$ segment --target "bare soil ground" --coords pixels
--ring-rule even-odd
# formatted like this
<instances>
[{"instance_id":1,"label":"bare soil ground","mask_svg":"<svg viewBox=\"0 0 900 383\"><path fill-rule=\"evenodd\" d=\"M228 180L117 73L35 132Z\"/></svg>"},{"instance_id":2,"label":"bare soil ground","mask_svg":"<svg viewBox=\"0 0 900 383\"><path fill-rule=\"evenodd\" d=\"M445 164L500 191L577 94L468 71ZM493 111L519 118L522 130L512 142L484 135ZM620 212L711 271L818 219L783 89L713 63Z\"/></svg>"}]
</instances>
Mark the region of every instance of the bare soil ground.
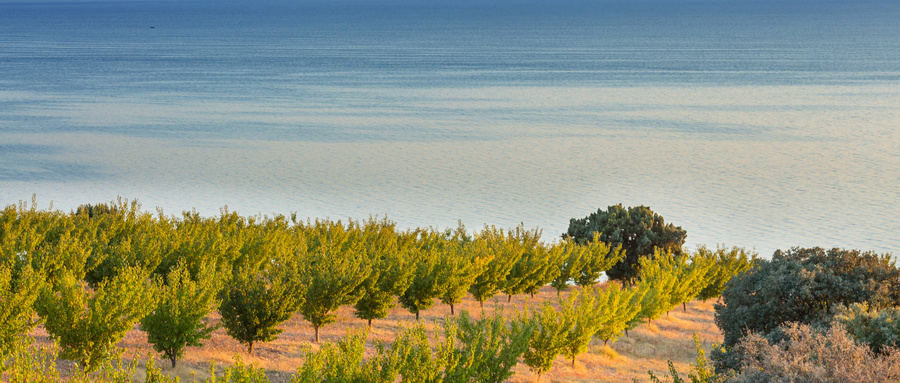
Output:
<instances>
[{"instance_id":1,"label":"bare soil ground","mask_svg":"<svg viewBox=\"0 0 900 383\"><path fill-rule=\"evenodd\" d=\"M679 307L650 324L644 324L607 346L598 340L592 341L588 351L578 357L573 368L570 361L558 356L552 370L540 377L540 382L631 382L634 377L643 382L649 381L647 371L652 371L658 376L668 370L667 362L671 360L679 372L686 373L697 355L692 336L696 333L707 353L713 343L722 342L722 335L713 321L713 301L687 303L686 313ZM228 336L223 328L217 329L203 347L190 347L176 368L171 368L169 361L160 359L147 342L146 335L136 327L126 335L120 345L126 349L126 356L136 355L142 360L141 367L148 357L155 358L156 364L167 374L180 377L182 382L205 380L208 376L210 362L214 362L220 371L223 365L232 365L236 356L245 363L264 368L272 383L289 382L292 374L303 363L305 350L317 350L319 345L313 342L313 328L299 313L279 327L284 330L275 341L255 344L252 356L248 355L246 348ZM415 322L415 315L397 306L386 319L373 321L369 336L369 345L374 340L391 342L400 327ZM350 331L365 329L366 322L355 317L352 307L342 307L337 313L337 321L320 329L320 343L339 341ZM513 297L510 303L504 295L485 305L484 312L491 313L499 307L507 313L529 307L535 307L546 301L556 302L556 290L546 286L533 298L526 295ZM421 313L421 320L436 329L450 313L450 307L437 301L433 307ZM515 374L509 382L535 382L537 377L521 362L514 369ZM480 317L481 311L478 302L468 296L455 310L467 310L475 317ZM33 334L38 344L51 342L43 328L38 327ZM60 371L65 371L70 362L59 360ZM213 312L211 320L217 324L219 316Z\"/></svg>"}]
</instances>

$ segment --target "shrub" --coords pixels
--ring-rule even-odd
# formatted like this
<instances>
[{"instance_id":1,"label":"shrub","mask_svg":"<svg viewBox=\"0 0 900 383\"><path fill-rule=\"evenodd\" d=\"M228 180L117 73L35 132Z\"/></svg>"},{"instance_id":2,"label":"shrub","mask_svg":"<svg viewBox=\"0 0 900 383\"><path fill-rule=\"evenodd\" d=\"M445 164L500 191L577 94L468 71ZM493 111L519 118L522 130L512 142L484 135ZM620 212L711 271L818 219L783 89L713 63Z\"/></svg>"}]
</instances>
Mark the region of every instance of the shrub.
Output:
<instances>
[{"instance_id":1,"label":"shrub","mask_svg":"<svg viewBox=\"0 0 900 383\"><path fill-rule=\"evenodd\" d=\"M849 334L859 341L867 343L876 354L883 354L886 347L900 347L900 308L892 307L880 310L870 308L864 303L854 303L848 307L842 306L838 308L834 320L844 326Z\"/></svg>"},{"instance_id":2,"label":"shrub","mask_svg":"<svg viewBox=\"0 0 900 383\"><path fill-rule=\"evenodd\" d=\"M526 323L513 330L508 325L502 310L498 310L490 317L483 313L480 320L472 320L467 311L463 311L455 321L445 322L445 336L455 335L459 343L453 352L453 363L445 369L443 382L463 383L468 382L502 383L512 376L512 370L528 347L534 329L534 323Z\"/></svg>"},{"instance_id":3,"label":"shrub","mask_svg":"<svg viewBox=\"0 0 900 383\"><path fill-rule=\"evenodd\" d=\"M381 376L381 366L376 363L382 355L375 356L368 361L363 361L367 331L348 332L344 339L336 343L326 343L316 352L307 352L305 361L292 378L291 383L329 383L360 382L383 383L392 382L397 378L396 366L383 366L387 376ZM378 350L383 353L383 348Z\"/></svg>"},{"instance_id":4,"label":"shrub","mask_svg":"<svg viewBox=\"0 0 900 383\"><path fill-rule=\"evenodd\" d=\"M880 307L893 301L893 290L900 279L900 272L888 255L879 255L851 250L832 249L827 251L820 248L805 249L795 248L786 252L776 251L771 261L758 260L752 269L735 277L727 284L722 296L722 301L715 305L715 321L724 334L723 348L714 352L712 356L716 361L718 370L739 368L740 354L730 355L732 347L744 336L752 332L776 341L783 338L776 330L789 321L804 324L828 325L838 305L866 302L875 307Z\"/></svg>"},{"instance_id":5,"label":"shrub","mask_svg":"<svg viewBox=\"0 0 900 383\"><path fill-rule=\"evenodd\" d=\"M257 367L252 364L248 365L244 364L240 357L236 355L234 358L235 364L225 368L221 376L215 375L215 366L211 363L209 371L211 376L203 383L269 383L269 379L265 374L265 370Z\"/></svg>"},{"instance_id":6,"label":"shrub","mask_svg":"<svg viewBox=\"0 0 900 383\"><path fill-rule=\"evenodd\" d=\"M775 382L822 382L826 383L853 382L884 382L900 380L900 351L892 347L883 355L876 356L867 346L856 344L853 339L839 323L826 330L816 330L808 325L792 323L783 328L787 339L773 345L761 335L751 334L744 338L736 347L741 350L742 373L733 381L740 383Z\"/></svg>"}]
</instances>

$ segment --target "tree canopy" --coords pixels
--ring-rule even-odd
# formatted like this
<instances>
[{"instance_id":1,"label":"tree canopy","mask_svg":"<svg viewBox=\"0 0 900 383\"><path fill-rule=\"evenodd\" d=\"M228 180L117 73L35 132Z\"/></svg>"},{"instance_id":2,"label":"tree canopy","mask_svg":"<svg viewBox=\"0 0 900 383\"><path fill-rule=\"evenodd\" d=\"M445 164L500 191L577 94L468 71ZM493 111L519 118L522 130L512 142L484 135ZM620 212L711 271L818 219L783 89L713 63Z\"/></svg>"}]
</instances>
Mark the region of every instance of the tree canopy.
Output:
<instances>
[{"instance_id":1,"label":"tree canopy","mask_svg":"<svg viewBox=\"0 0 900 383\"><path fill-rule=\"evenodd\" d=\"M605 243L611 248L620 246L625 252L625 257L605 272L610 279L633 282L639 276L640 270L639 258L643 256L653 256L655 248L666 254L679 255L686 238L686 231L679 226L665 223L664 218L646 206L640 206L623 208L621 204L609 206L606 210L600 209L581 219L571 218L567 232L563 234L563 238L571 238L580 244L593 241L595 233L599 233L599 240Z\"/></svg>"}]
</instances>

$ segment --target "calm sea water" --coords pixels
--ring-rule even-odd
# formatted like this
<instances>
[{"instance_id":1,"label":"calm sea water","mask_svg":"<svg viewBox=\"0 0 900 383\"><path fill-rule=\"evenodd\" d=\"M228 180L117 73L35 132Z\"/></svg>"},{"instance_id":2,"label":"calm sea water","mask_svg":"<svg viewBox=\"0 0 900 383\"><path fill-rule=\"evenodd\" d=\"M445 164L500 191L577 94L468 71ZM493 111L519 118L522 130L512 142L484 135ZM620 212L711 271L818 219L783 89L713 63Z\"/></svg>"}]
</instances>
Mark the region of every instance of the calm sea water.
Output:
<instances>
[{"instance_id":1,"label":"calm sea water","mask_svg":"<svg viewBox=\"0 0 900 383\"><path fill-rule=\"evenodd\" d=\"M458 219L473 229L484 225L541 227L548 241L564 231L570 219L612 204L646 205L688 231L688 246L724 244L754 248L767 257L776 247L831 246L900 252L900 1L594 1L582 3L487 1L379 3L374 1L214 2L188 1L0 2L0 203L9 204L36 196L40 206L67 210L121 196L139 200L148 211L161 206L168 214L193 209L209 216L225 205L243 214L298 212L299 216L342 218L385 214L403 227L455 227Z\"/></svg>"}]
</instances>

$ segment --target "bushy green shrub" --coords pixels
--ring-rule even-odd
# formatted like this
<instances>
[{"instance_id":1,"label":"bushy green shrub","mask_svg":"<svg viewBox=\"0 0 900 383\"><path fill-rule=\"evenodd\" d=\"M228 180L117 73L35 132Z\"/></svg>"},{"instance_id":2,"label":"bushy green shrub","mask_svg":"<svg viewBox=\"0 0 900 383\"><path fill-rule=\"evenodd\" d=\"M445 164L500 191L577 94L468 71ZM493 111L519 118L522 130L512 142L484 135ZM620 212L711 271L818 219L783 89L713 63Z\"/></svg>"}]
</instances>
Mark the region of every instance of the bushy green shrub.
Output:
<instances>
[{"instance_id":1,"label":"bushy green shrub","mask_svg":"<svg viewBox=\"0 0 900 383\"><path fill-rule=\"evenodd\" d=\"M838 308L834 320L844 326L849 334L859 341L867 343L876 354L883 354L886 347L900 347L900 308L892 307L879 310L869 307L864 303L854 303L848 307L842 306Z\"/></svg>"},{"instance_id":2,"label":"bushy green shrub","mask_svg":"<svg viewBox=\"0 0 900 383\"><path fill-rule=\"evenodd\" d=\"M270 383L264 369L257 367L252 364L248 365L244 364L241 358L237 354L234 358L235 363L231 366L225 368L221 376L217 376L215 372L215 367L212 363L210 366L210 377L204 383Z\"/></svg>"},{"instance_id":3,"label":"bushy green shrub","mask_svg":"<svg viewBox=\"0 0 900 383\"><path fill-rule=\"evenodd\" d=\"M394 362L384 366L378 362L384 359L384 348L378 348L378 355L365 362L364 356L367 331L348 332L345 338L336 343L324 343L317 352L306 352L306 360L291 379L291 383L333 383L356 382L386 383L395 381L398 374L396 366L397 360L387 359Z\"/></svg>"},{"instance_id":4,"label":"bushy green shrub","mask_svg":"<svg viewBox=\"0 0 900 383\"><path fill-rule=\"evenodd\" d=\"M524 323L512 330L502 310L497 310L494 314L489 316L482 312L481 319L473 320L467 311L462 311L456 320L445 322L445 336L455 335L457 342L452 356L453 363L448 364L444 372L443 382L450 383L480 382L487 383L502 383L512 376L512 370L528 347L535 328L533 323Z\"/></svg>"}]
</instances>

